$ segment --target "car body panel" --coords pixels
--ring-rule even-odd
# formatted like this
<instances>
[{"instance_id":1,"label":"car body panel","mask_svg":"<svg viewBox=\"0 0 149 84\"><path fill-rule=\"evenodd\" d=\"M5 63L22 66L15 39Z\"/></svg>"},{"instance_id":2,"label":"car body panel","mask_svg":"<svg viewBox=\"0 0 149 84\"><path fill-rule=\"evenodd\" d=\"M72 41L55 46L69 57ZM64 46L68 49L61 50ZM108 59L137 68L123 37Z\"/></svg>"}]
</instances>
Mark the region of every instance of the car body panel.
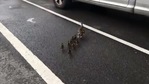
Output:
<instances>
[{"instance_id":1,"label":"car body panel","mask_svg":"<svg viewBox=\"0 0 149 84\"><path fill-rule=\"evenodd\" d=\"M149 0L77 0L75 1L79 1L87 3L101 6L110 8L120 10L129 12L134 13L145 15L149 16Z\"/></svg>"},{"instance_id":2,"label":"car body panel","mask_svg":"<svg viewBox=\"0 0 149 84\"><path fill-rule=\"evenodd\" d=\"M126 5L127 6L129 0L99 0L102 2L108 2L112 3L113 2Z\"/></svg>"},{"instance_id":3,"label":"car body panel","mask_svg":"<svg viewBox=\"0 0 149 84\"><path fill-rule=\"evenodd\" d=\"M109 1L111 0L76 0L79 1L87 3L101 6L110 8L114 9L121 10L129 12L132 12L133 10L133 6L128 4L129 2L128 0L127 2L121 1L125 3L115 2L111 1L113 0ZM117 0L116 0L114 1L119 1Z\"/></svg>"},{"instance_id":4,"label":"car body panel","mask_svg":"<svg viewBox=\"0 0 149 84\"><path fill-rule=\"evenodd\" d=\"M134 10L135 10L134 13L145 15L149 16L149 0L136 0L136 4Z\"/></svg>"}]
</instances>

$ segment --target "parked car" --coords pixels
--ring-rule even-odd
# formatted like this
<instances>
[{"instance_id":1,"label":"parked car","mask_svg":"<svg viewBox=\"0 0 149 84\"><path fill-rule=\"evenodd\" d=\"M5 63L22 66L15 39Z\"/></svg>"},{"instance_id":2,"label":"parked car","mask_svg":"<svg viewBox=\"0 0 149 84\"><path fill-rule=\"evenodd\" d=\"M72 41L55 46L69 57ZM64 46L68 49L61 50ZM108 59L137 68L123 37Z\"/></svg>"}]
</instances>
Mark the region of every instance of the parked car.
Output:
<instances>
[{"instance_id":1,"label":"parked car","mask_svg":"<svg viewBox=\"0 0 149 84\"><path fill-rule=\"evenodd\" d=\"M67 7L69 7L69 5L76 1L87 3L96 5L106 7L115 9L129 12L136 14L140 14L149 16L149 0L53 0L56 7L63 9Z\"/></svg>"}]
</instances>

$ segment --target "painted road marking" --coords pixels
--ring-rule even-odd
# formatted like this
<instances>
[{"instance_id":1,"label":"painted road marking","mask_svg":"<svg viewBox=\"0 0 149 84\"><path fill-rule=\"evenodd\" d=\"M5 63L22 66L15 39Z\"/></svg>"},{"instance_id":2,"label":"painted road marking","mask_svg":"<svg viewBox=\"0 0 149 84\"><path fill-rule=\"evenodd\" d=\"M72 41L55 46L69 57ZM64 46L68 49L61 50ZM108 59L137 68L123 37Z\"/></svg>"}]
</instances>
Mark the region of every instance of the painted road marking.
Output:
<instances>
[{"instance_id":1,"label":"painted road marking","mask_svg":"<svg viewBox=\"0 0 149 84\"><path fill-rule=\"evenodd\" d=\"M0 25L0 31L5 37L13 46L22 56L34 69L43 79L47 84L64 84L49 68L38 58L36 58L38 57L34 55L24 44L9 31L1 22Z\"/></svg>"},{"instance_id":2,"label":"painted road marking","mask_svg":"<svg viewBox=\"0 0 149 84\"><path fill-rule=\"evenodd\" d=\"M35 18L30 18L26 21L34 24L36 23Z\"/></svg>"},{"instance_id":3,"label":"painted road marking","mask_svg":"<svg viewBox=\"0 0 149 84\"><path fill-rule=\"evenodd\" d=\"M86 28L97 33L109 38L114 40L118 42L128 46L142 52L148 55L149 55L149 50L146 49L141 47L129 42L124 40L112 35L97 29L88 25L84 24L83 24L85 28ZM75 20L60 14L48 9L43 7L39 5L34 3L27 0L22 0L25 2L39 8L48 12L62 18L69 21L78 25L81 25L81 22Z\"/></svg>"}]
</instances>

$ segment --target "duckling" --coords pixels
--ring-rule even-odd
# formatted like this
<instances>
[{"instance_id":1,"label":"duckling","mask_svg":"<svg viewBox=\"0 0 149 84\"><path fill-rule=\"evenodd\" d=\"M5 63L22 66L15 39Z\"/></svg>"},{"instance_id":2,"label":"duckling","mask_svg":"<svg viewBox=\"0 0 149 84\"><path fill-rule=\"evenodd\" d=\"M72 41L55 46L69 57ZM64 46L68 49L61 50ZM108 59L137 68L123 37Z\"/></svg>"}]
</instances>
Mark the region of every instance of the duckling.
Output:
<instances>
[{"instance_id":1,"label":"duckling","mask_svg":"<svg viewBox=\"0 0 149 84\"><path fill-rule=\"evenodd\" d=\"M82 38L84 36L85 32L84 28L83 27L83 23L81 23L81 26L78 30L77 36L78 38Z\"/></svg>"},{"instance_id":2,"label":"duckling","mask_svg":"<svg viewBox=\"0 0 149 84\"><path fill-rule=\"evenodd\" d=\"M82 30L82 34L84 37L85 33L85 30L83 26Z\"/></svg>"},{"instance_id":3,"label":"duckling","mask_svg":"<svg viewBox=\"0 0 149 84\"><path fill-rule=\"evenodd\" d=\"M81 37L81 35L79 31L77 34L77 38L80 39Z\"/></svg>"},{"instance_id":4,"label":"duckling","mask_svg":"<svg viewBox=\"0 0 149 84\"><path fill-rule=\"evenodd\" d=\"M85 30L82 23L81 24L80 32L81 36L84 36L85 32Z\"/></svg>"},{"instance_id":5,"label":"duckling","mask_svg":"<svg viewBox=\"0 0 149 84\"><path fill-rule=\"evenodd\" d=\"M64 45L65 44L61 43L61 49L64 50Z\"/></svg>"},{"instance_id":6,"label":"duckling","mask_svg":"<svg viewBox=\"0 0 149 84\"><path fill-rule=\"evenodd\" d=\"M71 45L69 41L68 42L68 49L71 49Z\"/></svg>"},{"instance_id":7,"label":"duckling","mask_svg":"<svg viewBox=\"0 0 149 84\"><path fill-rule=\"evenodd\" d=\"M72 48L72 49L76 49L76 47L75 43L73 43L71 44Z\"/></svg>"},{"instance_id":8,"label":"duckling","mask_svg":"<svg viewBox=\"0 0 149 84\"><path fill-rule=\"evenodd\" d=\"M76 38L76 45L79 45L79 40L80 39Z\"/></svg>"},{"instance_id":9,"label":"duckling","mask_svg":"<svg viewBox=\"0 0 149 84\"><path fill-rule=\"evenodd\" d=\"M70 44L74 43L73 42L73 36L70 40Z\"/></svg>"},{"instance_id":10,"label":"duckling","mask_svg":"<svg viewBox=\"0 0 149 84\"><path fill-rule=\"evenodd\" d=\"M73 35L70 41L70 43L72 46L75 42L75 37Z\"/></svg>"},{"instance_id":11,"label":"duckling","mask_svg":"<svg viewBox=\"0 0 149 84\"><path fill-rule=\"evenodd\" d=\"M74 41L74 45L77 46L78 44L78 42L77 37Z\"/></svg>"},{"instance_id":12,"label":"duckling","mask_svg":"<svg viewBox=\"0 0 149 84\"><path fill-rule=\"evenodd\" d=\"M69 56L70 55L72 54L71 49L68 50L68 51Z\"/></svg>"}]
</instances>

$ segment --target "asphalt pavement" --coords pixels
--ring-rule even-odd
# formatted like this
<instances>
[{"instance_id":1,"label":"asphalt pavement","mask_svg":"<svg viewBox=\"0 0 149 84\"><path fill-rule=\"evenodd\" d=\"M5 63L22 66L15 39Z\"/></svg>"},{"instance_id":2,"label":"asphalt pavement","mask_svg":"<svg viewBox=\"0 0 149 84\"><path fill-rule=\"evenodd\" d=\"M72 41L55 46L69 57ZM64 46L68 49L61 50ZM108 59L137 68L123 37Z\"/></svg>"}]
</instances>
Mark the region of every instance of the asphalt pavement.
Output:
<instances>
[{"instance_id":1,"label":"asphalt pavement","mask_svg":"<svg viewBox=\"0 0 149 84\"><path fill-rule=\"evenodd\" d=\"M0 84L47 84L44 81L37 73L21 56L12 46L6 38L0 33Z\"/></svg>"},{"instance_id":2,"label":"asphalt pavement","mask_svg":"<svg viewBox=\"0 0 149 84\"><path fill-rule=\"evenodd\" d=\"M89 25L96 28L97 29L101 30L108 33L125 40L137 45L138 45L144 48L149 49L149 40L147 39L149 36L148 32L149 32L148 26L149 22L149 18L147 17L142 16L124 12L120 11L112 10L113 9L108 9L101 7L87 4L81 3L74 3L73 6L72 6L66 10L60 10L54 7L53 2L52 0L39 0L41 1L35 0L29 0L35 3L39 4L39 5L54 11L71 18Z\"/></svg>"},{"instance_id":3,"label":"asphalt pavement","mask_svg":"<svg viewBox=\"0 0 149 84\"><path fill-rule=\"evenodd\" d=\"M72 36L76 34L78 29L80 26L49 13L38 8L21 1L22 0L0 0L0 21L28 48L54 73L66 84L149 84L149 56L146 54L125 45L115 41L111 39L89 30L85 29L86 33L83 39L81 39L79 44L74 51L73 49L71 57L68 54L67 43L71 38ZM144 48L149 49L149 43L148 36L149 38L147 21L143 20L149 20L147 17L140 16L107 9L90 5L79 3L73 4L78 6L73 6L69 9L65 10L56 9L51 1L43 0L30 0L42 6L66 16L94 27L108 33L125 40L140 46ZM64 43L64 52L60 50L61 43ZM4 43L5 44L11 46L8 42ZM29 66L25 61L21 61L24 63ZM46 82L42 82L39 84L43 84ZM26 81L23 82L26 84ZM0 38L4 38L3 36Z\"/></svg>"}]
</instances>

